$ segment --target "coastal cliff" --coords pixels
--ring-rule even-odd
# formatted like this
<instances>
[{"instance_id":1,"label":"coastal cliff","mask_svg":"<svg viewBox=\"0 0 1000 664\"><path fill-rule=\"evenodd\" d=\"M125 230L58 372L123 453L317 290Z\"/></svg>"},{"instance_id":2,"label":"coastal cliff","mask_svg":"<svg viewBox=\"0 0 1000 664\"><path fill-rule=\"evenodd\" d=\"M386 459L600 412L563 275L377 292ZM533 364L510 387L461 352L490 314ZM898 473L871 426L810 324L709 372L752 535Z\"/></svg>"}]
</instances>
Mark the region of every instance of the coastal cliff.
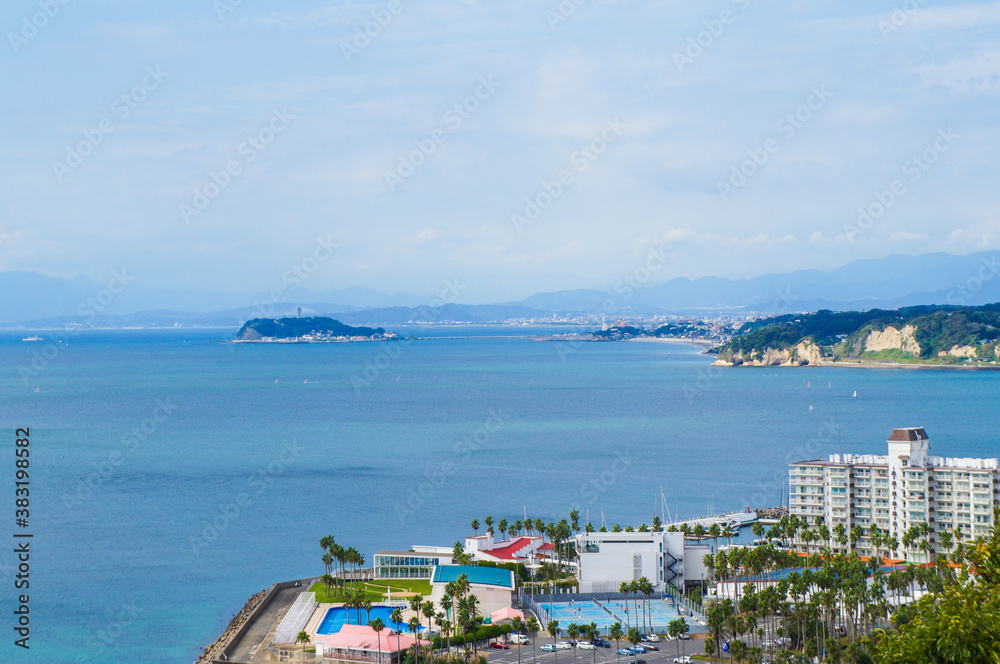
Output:
<instances>
[{"instance_id":1,"label":"coastal cliff","mask_svg":"<svg viewBox=\"0 0 1000 664\"><path fill-rule=\"evenodd\" d=\"M922 306L889 311L845 312L820 311L813 314L798 314L768 318L745 324L728 343L714 350L718 355L715 366L818 366L844 363L883 366L887 364L923 364L945 366L996 366L1000 360L1000 303L978 307Z\"/></svg>"}]
</instances>

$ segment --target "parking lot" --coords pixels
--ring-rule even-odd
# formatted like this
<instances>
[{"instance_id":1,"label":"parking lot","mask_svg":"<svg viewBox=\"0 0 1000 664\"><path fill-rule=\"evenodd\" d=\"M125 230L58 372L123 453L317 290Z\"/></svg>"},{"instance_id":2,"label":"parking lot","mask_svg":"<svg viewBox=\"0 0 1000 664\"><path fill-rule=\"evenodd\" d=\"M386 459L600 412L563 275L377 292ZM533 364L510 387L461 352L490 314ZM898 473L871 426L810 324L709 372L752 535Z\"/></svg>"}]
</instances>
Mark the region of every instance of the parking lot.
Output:
<instances>
[{"instance_id":1,"label":"parking lot","mask_svg":"<svg viewBox=\"0 0 1000 664\"><path fill-rule=\"evenodd\" d=\"M518 649L520 649L520 664L529 664L534 661L540 664L594 664L628 664L635 659L644 660L649 664L671 664L678 655L676 642L663 639L655 645L661 649L634 656L618 655L615 648L598 648L593 651L577 649L560 650L556 652L543 652L537 649L546 643L552 643L552 638L538 637L534 644L534 653L532 644L520 646L512 645L510 650L502 650L486 649L490 664L518 664ZM703 653L703 638L696 635L681 644L681 652L688 655L694 655ZM623 640L620 645L624 648L630 645Z\"/></svg>"}]
</instances>

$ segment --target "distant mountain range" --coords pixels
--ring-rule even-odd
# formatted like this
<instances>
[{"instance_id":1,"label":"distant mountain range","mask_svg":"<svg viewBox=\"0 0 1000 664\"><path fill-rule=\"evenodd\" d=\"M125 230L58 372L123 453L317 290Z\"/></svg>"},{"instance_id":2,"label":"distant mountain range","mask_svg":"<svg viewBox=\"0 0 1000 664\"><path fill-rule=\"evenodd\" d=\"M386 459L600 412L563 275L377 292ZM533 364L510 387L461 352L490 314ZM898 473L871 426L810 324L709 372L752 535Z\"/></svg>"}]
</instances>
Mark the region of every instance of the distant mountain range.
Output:
<instances>
[{"instance_id":1,"label":"distant mountain range","mask_svg":"<svg viewBox=\"0 0 1000 664\"><path fill-rule=\"evenodd\" d=\"M427 305L435 299L409 293L390 294L358 287L320 293L301 288L283 294L285 302L273 304L268 293L223 293L207 291L150 288L132 283L122 290L119 283L99 284L85 278L61 279L30 272L0 272L0 326L51 327L73 322L104 326L153 325L207 325L240 326L250 318L295 315L300 305L306 315L331 315L348 324L396 324L425 321L462 321L479 323L522 318L540 318L555 314L606 314L610 317L660 313L697 314L744 312L775 314L800 311L885 309L928 304L977 305L1000 301L1000 252L981 252L962 256L940 253L911 256L898 255L854 261L834 271L804 270L740 280L713 277L695 279L677 278L655 285L633 287L623 283L603 289L581 289L539 293L519 301L491 304L447 304L433 309Z\"/></svg>"}]
</instances>

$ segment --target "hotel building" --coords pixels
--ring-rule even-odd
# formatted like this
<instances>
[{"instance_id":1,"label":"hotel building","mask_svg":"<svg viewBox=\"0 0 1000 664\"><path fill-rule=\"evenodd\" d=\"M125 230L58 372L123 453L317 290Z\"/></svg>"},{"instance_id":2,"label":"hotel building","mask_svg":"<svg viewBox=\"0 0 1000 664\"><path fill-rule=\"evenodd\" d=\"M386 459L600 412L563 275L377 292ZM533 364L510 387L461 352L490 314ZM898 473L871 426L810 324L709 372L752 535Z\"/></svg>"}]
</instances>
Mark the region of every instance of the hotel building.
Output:
<instances>
[{"instance_id":1,"label":"hotel building","mask_svg":"<svg viewBox=\"0 0 1000 664\"><path fill-rule=\"evenodd\" d=\"M849 533L856 525L864 529L864 536L856 546L860 555L874 555L868 534L872 524L901 542L894 554L902 553L902 537L912 526L927 522L931 534L929 540L935 553L947 553L941 543L941 533L959 530L966 540L986 535L993 523L993 506L1000 502L1000 471L997 459L947 458L930 455L930 441L923 427L894 429L888 439L888 455L831 455L828 460L805 461L789 464L789 514L807 519L812 528L816 517L821 517L831 532L841 523ZM923 553L911 551L914 562L925 562Z\"/></svg>"}]
</instances>

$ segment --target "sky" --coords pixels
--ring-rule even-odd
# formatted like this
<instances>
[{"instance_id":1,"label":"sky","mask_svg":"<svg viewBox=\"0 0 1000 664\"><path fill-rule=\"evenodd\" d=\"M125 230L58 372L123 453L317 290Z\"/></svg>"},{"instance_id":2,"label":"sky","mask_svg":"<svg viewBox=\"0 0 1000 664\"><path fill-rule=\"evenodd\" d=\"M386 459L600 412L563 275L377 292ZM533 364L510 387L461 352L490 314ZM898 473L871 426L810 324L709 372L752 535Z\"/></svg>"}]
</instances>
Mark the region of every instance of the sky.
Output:
<instances>
[{"instance_id":1,"label":"sky","mask_svg":"<svg viewBox=\"0 0 1000 664\"><path fill-rule=\"evenodd\" d=\"M737 278L809 268L831 270L855 259L941 251L959 254L1000 247L997 158L1000 80L1000 2L633 1L629 0L384 0L357 2L233 0L6 0L0 10L2 94L0 101L0 268L105 281L124 268L143 286L228 291L267 290L296 267L311 291L361 286L431 296L459 282L464 302L506 301L549 290L608 286L643 265L654 265L650 281L711 275Z\"/></svg>"}]
</instances>

